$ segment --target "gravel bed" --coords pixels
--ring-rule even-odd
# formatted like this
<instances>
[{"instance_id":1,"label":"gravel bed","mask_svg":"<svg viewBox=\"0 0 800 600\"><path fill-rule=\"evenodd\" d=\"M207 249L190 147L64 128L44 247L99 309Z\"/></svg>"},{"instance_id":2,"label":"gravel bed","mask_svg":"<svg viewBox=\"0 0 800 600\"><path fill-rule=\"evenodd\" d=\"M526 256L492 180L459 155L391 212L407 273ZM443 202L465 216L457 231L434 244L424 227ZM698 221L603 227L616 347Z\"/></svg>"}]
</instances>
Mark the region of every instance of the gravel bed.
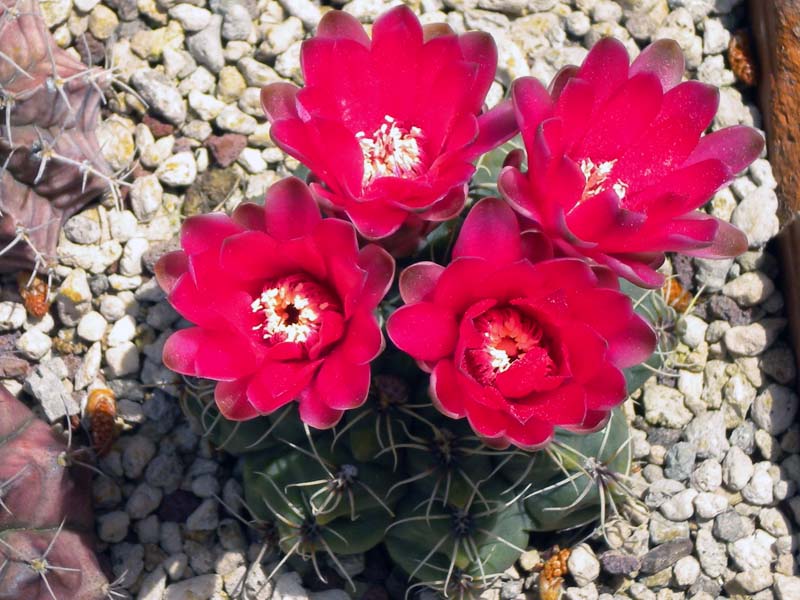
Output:
<instances>
[{"instance_id":1,"label":"gravel bed","mask_svg":"<svg viewBox=\"0 0 800 600\"><path fill-rule=\"evenodd\" d=\"M13 279L0 280L0 382L14 393L22 391L51 420L80 410L90 389L100 386L114 390L125 429L111 452L99 462L94 488L101 552L131 598L142 600L217 599L240 597L246 587L249 599L338 600L402 596L402 583L393 579L380 552L345 560L345 569L360 582L354 595L331 569L329 586L317 586L285 567L268 583L267 576L279 559L269 534L240 519L241 478L235 460L215 451L182 416L177 399L183 386L160 362L165 338L182 324L151 276L155 259L176 245L175 236L185 216L261 199L268 186L298 166L271 143L259 99L260 86L279 80L300 81L299 46L329 7L310 0L50 0L41 7L58 43L96 64L114 66L118 83L110 94L98 135L104 156L115 170L137 177L125 192L125 210L119 210L110 198L79 213L66 224L59 244L53 309L40 321L27 317ZM569 600L751 598L755 600L800 599L797 552L800 527L800 431L794 357L786 339L785 300L775 284L779 266L766 244L778 233L776 186L768 160L761 159L709 203L709 211L746 231L751 250L734 261L676 260L667 267L687 289L703 293L679 332L673 372L652 379L625 407L634 427L635 487L646 509L575 546L576 536L543 537L482 597L505 600L537 597L540 556L555 542L572 545L563 595ZM753 92L736 81L725 57L732 32L745 24L743 0L422 0L408 3L428 22L446 21L454 30L479 29L492 33L499 47L500 66L489 104L502 99L512 78L531 74L547 81L565 64L581 62L591 44L604 36L616 36L635 54L652 39L675 38L683 48L691 77L722 87L714 129L741 123L761 127ZM368 22L395 2L355 0L333 4Z\"/></svg>"}]
</instances>

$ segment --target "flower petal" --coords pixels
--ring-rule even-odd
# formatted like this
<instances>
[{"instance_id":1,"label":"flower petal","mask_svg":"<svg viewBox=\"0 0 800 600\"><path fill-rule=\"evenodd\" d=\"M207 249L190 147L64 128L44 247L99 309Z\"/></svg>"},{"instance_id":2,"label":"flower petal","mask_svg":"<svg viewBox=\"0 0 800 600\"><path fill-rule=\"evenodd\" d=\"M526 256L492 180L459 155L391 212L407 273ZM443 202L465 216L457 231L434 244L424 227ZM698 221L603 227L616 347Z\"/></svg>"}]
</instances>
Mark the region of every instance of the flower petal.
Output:
<instances>
[{"instance_id":1,"label":"flower petal","mask_svg":"<svg viewBox=\"0 0 800 600\"><path fill-rule=\"evenodd\" d=\"M627 396L627 389L625 377L620 369L608 363L603 363L597 376L585 385L587 407L591 410L610 410L622 403Z\"/></svg>"},{"instance_id":2,"label":"flower petal","mask_svg":"<svg viewBox=\"0 0 800 600\"><path fill-rule=\"evenodd\" d=\"M297 398L300 394L310 383L322 361L312 361L282 362L284 361L265 362L251 380L247 390L247 396L250 403L263 414L269 414Z\"/></svg>"},{"instance_id":3,"label":"flower petal","mask_svg":"<svg viewBox=\"0 0 800 600\"><path fill-rule=\"evenodd\" d=\"M683 53L677 42L671 39L660 39L647 46L631 64L629 73L630 77L643 73L651 73L659 78L663 91L668 91L680 83L685 70L685 61Z\"/></svg>"},{"instance_id":4,"label":"flower petal","mask_svg":"<svg viewBox=\"0 0 800 600\"><path fill-rule=\"evenodd\" d=\"M502 101L488 111L478 116L478 123L479 131L478 136L469 147L470 157L477 157L501 145L512 138L519 130L515 108L513 102L507 99Z\"/></svg>"},{"instance_id":5,"label":"flower petal","mask_svg":"<svg viewBox=\"0 0 800 600\"><path fill-rule=\"evenodd\" d=\"M159 285L166 294L169 294L181 276L188 271L189 266L188 259L185 252L180 250L163 254L156 263L154 269L155 276Z\"/></svg>"},{"instance_id":6,"label":"flower petal","mask_svg":"<svg viewBox=\"0 0 800 600\"><path fill-rule=\"evenodd\" d=\"M457 325L453 314L439 305L428 302L423 302L414 304L402 306L391 315L387 322L387 333L396 346L416 359L426 361L433 361L446 356L453 351L457 336Z\"/></svg>"},{"instance_id":7,"label":"flower petal","mask_svg":"<svg viewBox=\"0 0 800 600\"><path fill-rule=\"evenodd\" d=\"M438 361L431 375L430 386L432 399L440 411L447 416L456 419L463 418L466 414L463 402L466 392L463 388L462 380L463 376L457 370L451 359L447 359Z\"/></svg>"},{"instance_id":8,"label":"flower petal","mask_svg":"<svg viewBox=\"0 0 800 600\"><path fill-rule=\"evenodd\" d=\"M607 37L596 42L578 70L576 77L586 80L593 86L595 98L595 111L627 80L629 71L629 58L627 50L621 41Z\"/></svg>"},{"instance_id":9,"label":"flower petal","mask_svg":"<svg viewBox=\"0 0 800 600\"><path fill-rule=\"evenodd\" d=\"M342 352L334 352L324 360L314 381L313 388L324 400L329 407L339 410L349 410L360 406L366 401L370 384L370 364L355 364L349 361Z\"/></svg>"},{"instance_id":10,"label":"flower petal","mask_svg":"<svg viewBox=\"0 0 800 600\"><path fill-rule=\"evenodd\" d=\"M713 217L709 217L699 212L697 218L704 219L712 219L717 221L717 231L711 244L703 247L691 249L691 248L681 250L684 254L701 258L714 259L728 258L738 256L746 252L749 244L747 237L743 232L726 221ZM691 214L684 217L691 217Z\"/></svg>"},{"instance_id":11,"label":"flower petal","mask_svg":"<svg viewBox=\"0 0 800 600\"><path fill-rule=\"evenodd\" d=\"M196 376L222 381L237 379L248 375L256 369L256 356L247 340L227 332L217 332L198 327L192 327L175 332L168 338L163 350L163 363L169 368L181 374Z\"/></svg>"},{"instance_id":12,"label":"flower petal","mask_svg":"<svg viewBox=\"0 0 800 600\"><path fill-rule=\"evenodd\" d=\"M264 205L267 234L278 241L286 241L298 238L310 234L321 219L319 208L305 183L295 177L288 177L277 182L268 189Z\"/></svg>"},{"instance_id":13,"label":"flower petal","mask_svg":"<svg viewBox=\"0 0 800 600\"><path fill-rule=\"evenodd\" d=\"M250 230L264 232L266 227L265 220L265 214L264 207L252 202L243 202L236 207L231 216L233 221L245 229Z\"/></svg>"},{"instance_id":14,"label":"flower petal","mask_svg":"<svg viewBox=\"0 0 800 600\"><path fill-rule=\"evenodd\" d=\"M340 420L344 411L331 408L326 402L324 390L319 390L313 386L302 391L298 401L299 404L298 409L301 420L309 426L319 429L328 429L336 425Z\"/></svg>"},{"instance_id":15,"label":"flower petal","mask_svg":"<svg viewBox=\"0 0 800 600\"><path fill-rule=\"evenodd\" d=\"M347 322L346 336L342 342L340 349L349 362L357 364L366 364L373 360L383 351L385 344L377 318L371 311L357 311Z\"/></svg>"},{"instance_id":16,"label":"flower petal","mask_svg":"<svg viewBox=\"0 0 800 600\"><path fill-rule=\"evenodd\" d=\"M318 24L315 36L320 38L347 39L357 42L367 48L370 46L370 39L360 22L353 16L345 11L335 10L330 10L324 14L322 18Z\"/></svg>"},{"instance_id":17,"label":"flower petal","mask_svg":"<svg viewBox=\"0 0 800 600\"><path fill-rule=\"evenodd\" d=\"M261 414L248 402L246 393L250 380L249 378L243 378L232 381L223 381L216 384L214 395L216 405L223 417L229 420L236 421L242 421L254 418Z\"/></svg>"},{"instance_id":18,"label":"flower petal","mask_svg":"<svg viewBox=\"0 0 800 600\"><path fill-rule=\"evenodd\" d=\"M525 146L530 151L532 141L541 122L552 115L553 106L551 98L547 91L538 80L532 77L522 77L517 79L512 83L510 95L514 105L517 123L522 134Z\"/></svg>"},{"instance_id":19,"label":"flower petal","mask_svg":"<svg viewBox=\"0 0 800 600\"><path fill-rule=\"evenodd\" d=\"M764 138L757 130L746 126L733 126L709 134L701 138L696 147L684 164L689 165L711 159L721 160L727 166L732 174L738 174L754 161L761 153L764 147Z\"/></svg>"},{"instance_id":20,"label":"flower petal","mask_svg":"<svg viewBox=\"0 0 800 600\"><path fill-rule=\"evenodd\" d=\"M493 38L490 34L479 31L469 31L457 37L464 59L479 66L470 94L473 99L472 105L466 108L472 112L478 112L489 89L494 79L498 60L497 48Z\"/></svg>"},{"instance_id":21,"label":"flower petal","mask_svg":"<svg viewBox=\"0 0 800 600\"><path fill-rule=\"evenodd\" d=\"M521 249L519 237L520 231L516 216L507 204L498 199L488 198L480 201L472 208L466 218L452 252L453 259L464 257L475 257L484 258L498 264L513 262L521 258Z\"/></svg>"},{"instance_id":22,"label":"flower petal","mask_svg":"<svg viewBox=\"0 0 800 600\"><path fill-rule=\"evenodd\" d=\"M219 213L210 213L189 217L182 225L180 237L183 250L190 255L199 254L208 250L219 248L227 237L242 232L243 228L226 215Z\"/></svg>"},{"instance_id":23,"label":"flower petal","mask_svg":"<svg viewBox=\"0 0 800 600\"><path fill-rule=\"evenodd\" d=\"M405 220L408 213L387 203L376 200L365 202L355 202L348 204L345 210L348 216L361 234L368 239L377 239L386 237L398 230Z\"/></svg>"},{"instance_id":24,"label":"flower petal","mask_svg":"<svg viewBox=\"0 0 800 600\"><path fill-rule=\"evenodd\" d=\"M365 309L374 309L383 299L391 286L394 277L395 267L395 261L386 250L374 244L368 244L359 253L357 263L367 274L362 293L359 299L359 306Z\"/></svg>"},{"instance_id":25,"label":"flower petal","mask_svg":"<svg viewBox=\"0 0 800 600\"><path fill-rule=\"evenodd\" d=\"M431 299L433 293L437 282L445 268L438 264L427 261L412 264L401 272L399 279L399 289L402 300L406 304L411 304Z\"/></svg>"},{"instance_id":26,"label":"flower petal","mask_svg":"<svg viewBox=\"0 0 800 600\"><path fill-rule=\"evenodd\" d=\"M584 138L575 151L575 156L591 158L595 164L616 159L631 143L640 138L659 112L661 106L662 94L660 83L655 75L644 73L631 78L619 87L602 107L602 115L591 124ZM572 117L563 117L568 122Z\"/></svg>"},{"instance_id":27,"label":"flower petal","mask_svg":"<svg viewBox=\"0 0 800 600\"><path fill-rule=\"evenodd\" d=\"M299 88L293 84L282 82L269 84L262 88L260 96L262 107L268 120L274 122L283 119L294 118L298 118L296 103L296 98Z\"/></svg>"}]
</instances>

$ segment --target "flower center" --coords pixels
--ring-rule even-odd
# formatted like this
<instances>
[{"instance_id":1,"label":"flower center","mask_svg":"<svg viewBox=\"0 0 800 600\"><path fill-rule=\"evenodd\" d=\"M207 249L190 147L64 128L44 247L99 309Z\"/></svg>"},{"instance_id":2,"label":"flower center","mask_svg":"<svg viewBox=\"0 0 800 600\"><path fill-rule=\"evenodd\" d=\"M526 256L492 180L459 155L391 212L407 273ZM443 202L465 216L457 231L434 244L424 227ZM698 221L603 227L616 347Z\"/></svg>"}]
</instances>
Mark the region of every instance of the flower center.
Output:
<instances>
[{"instance_id":1,"label":"flower center","mask_svg":"<svg viewBox=\"0 0 800 600\"><path fill-rule=\"evenodd\" d=\"M393 117L386 115L383 124L368 137L363 130L356 134L364 159L364 165L363 184L366 185L376 178L390 176L405 178L415 177L423 173L424 167L424 152L421 146L422 132L420 128L413 126L409 129L399 126Z\"/></svg>"},{"instance_id":2,"label":"flower center","mask_svg":"<svg viewBox=\"0 0 800 600\"><path fill-rule=\"evenodd\" d=\"M535 354L535 361L546 375L556 371L556 366L548 351L548 342L542 328L533 317L527 315L512 307L490 309L475 320L475 326L484 338L484 344L479 348L467 350L466 357L473 376L484 384L491 384L499 374L506 371L529 354Z\"/></svg>"},{"instance_id":3,"label":"flower center","mask_svg":"<svg viewBox=\"0 0 800 600\"><path fill-rule=\"evenodd\" d=\"M324 310L338 310L338 306L330 292L323 286L304 275L299 274L280 278L267 283L260 295L251 303L251 310L262 318L262 322L252 328L261 333L262 337L269 345L285 342L308 344L315 340L322 324L321 317Z\"/></svg>"},{"instance_id":4,"label":"flower center","mask_svg":"<svg viewBox=\"0 0 800 600\"><path fill-rule=\"evenodd\" d=\"M580 167L586 179L586 183L582 197L579 203L597 195L609 187L607 181L612 170L617 160L603 162L595 164L591 159L587 158L581 161ZM610 186L617 194L621 201L627 193L628 184L618 179Z\"/></svg>"}]
</instances>

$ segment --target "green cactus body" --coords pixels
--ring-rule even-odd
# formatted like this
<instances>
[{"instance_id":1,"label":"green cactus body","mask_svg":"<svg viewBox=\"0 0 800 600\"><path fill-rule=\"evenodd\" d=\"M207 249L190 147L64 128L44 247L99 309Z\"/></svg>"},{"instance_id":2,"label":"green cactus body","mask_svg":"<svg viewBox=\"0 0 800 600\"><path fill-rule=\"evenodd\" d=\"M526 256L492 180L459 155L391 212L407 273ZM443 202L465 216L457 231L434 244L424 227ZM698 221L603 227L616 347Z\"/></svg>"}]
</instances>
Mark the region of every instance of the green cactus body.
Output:
<instances>
[{"instance_id":1,"label":"green cactus body","mask_svg":"<svg viewBox=\"0 0 800 600\"><path fill-rule=\"evenodd\" d=\"M548 480L541 479L537 476L530 476L519 483L532 491L523 496L526 509L532 520L532 530L537 531L551 531L581 526L603 517L597 509L604 509L610 502L619 502L621 494L617 486L617 479L629 475L631 460L628 425L620 409L616 409L605 427L599 431L588 435L559 432L552 447L552 454L546 455L557 474Z\"/></svg>"},{"instance_id":2,"label":"green cactus body","mask_svg":"<svg viewBox=\"0 0 800 600\"><path fill-rule=\"evenodd\" d=\"M386 545L392 559L412 577L428 583L444 592L452 591L451 586L468 581L481 584L491 576L501 573L513 564L527 545L530 521L519 501L507 505L501 500L502 484L495 482L481 486L481 492L461 502L444 502L440 496L431 505L427 496L417 493L411 494L405 499L394 523L387 532Z\"/></svg>"},{"instance_id":3,"label":"green cactus body","mask_svg":"<svg viewBox=\"0 0 800 600\"><path fill-rule=\"evenodd\" d=\"M338 555L363 552L381 542L384 531L393 517L392 506L396 498L388 493L393 479L391 472L376 465L358 462L341 445L330 451L332 436L324 435L317 438L312 449L280 447L248 456L245 461L245 482L246 500L258 519L265 520L276 519L286 549L299 542L304 554L329 549Z\"/></svg>"}]
</instances>

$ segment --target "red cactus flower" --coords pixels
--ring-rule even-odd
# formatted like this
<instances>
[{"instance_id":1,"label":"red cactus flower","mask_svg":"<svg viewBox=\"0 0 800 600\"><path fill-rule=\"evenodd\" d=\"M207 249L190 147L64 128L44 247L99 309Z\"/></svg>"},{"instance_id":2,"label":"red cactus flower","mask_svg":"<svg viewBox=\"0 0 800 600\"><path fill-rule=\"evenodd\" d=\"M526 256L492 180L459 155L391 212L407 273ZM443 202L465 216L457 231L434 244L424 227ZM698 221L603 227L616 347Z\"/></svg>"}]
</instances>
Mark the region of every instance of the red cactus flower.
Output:
<instances>
[{"instance_id":1,"label":"red cactus flower","mask_svg":"<svg viewBox=\"0 0 800 600\"><path fill-rule=\"evenodd\" d=\"M412 215L411 232L420 230L418 219L437 222L451 218L463 208L466 184L474 171L473 160L511 137L517 130L510 101L482 115L481 108L496 71L497 55L492 36L478 31L457 36L446 24L422 26L410 9L400 5L377 18L370 38L355 18L341 11L329 11L320 21L316 35L302 44L301 64L306 85L301 89L286 83L269 84L262 90L262 103L271 125L271 136L277 145L307 166L320 183L311 184L314 194L329 211L346 214L366 238L379 239L397 232Z\"/></svg>"},{"instance_id":2,"label":"red cactus flower","mask_svg":"<svg viewBox=\"0 0 800 600\"><path fill-rule=\"evenodd\" d=\"M733 126L701 137L711 122L718 107L718 90L712 86L694 81L680 83L684 70L683 55L675 42L665 39L651 44L631 65L624 45L610 38L597 43L580 67L568 67L555 77L549 93L534 78L522 78L513 83L512 96L528 157L528 171L525 175L517 167L505 167L498 180L501 193L521 215L531 220L553 243L556 254L587 257L641 286L659 286L664 279L654 271L663 261L667 250L707 258L734 257L747 249L746 235L726 222L695 210L757 158L763 147L763 138L754 128Z\"/></svg>"},{"instance_id":3,"label":"red cactus flower","mask_svg":"<svg viewBox=\"0 0 800 600\"><path fill-rule=\"evenodd\" d=\"M548 443L556 426L574 430L591 430L604 422L610 410L626 398L626 384L621 368L638 364L652 353L656 339L650 326L633 312L630 300L616 288L618 279L605 269L599 269L600 276L583 260L564 258L537 262L536 233L520 231L516 215L501 199L481 200L468 214L453 251L453 260L446 268L430 262L417 263L404 270L400 278L400 292L406 304L388 318L387 332L394 343L432 373L430 394L439 410L454 418L466 417L474 430L494 446L513 444L530 450Z\"/></svg>"},{"instance_id":4,"label":"red cactus flower","mask_svg":"<svg viewBox=\"0 0 800 600\"><path fill-rule=\"evenodd\" d=\"M177 331L166 342L163 353L164 364L178 373L216 380L215 399L222 414L233 421L270 413L297 398L301 420L315 427L324 428L335 425L345 410L356 407L366 400L370 378L370 361L382 351L384 341L374 311L392 281L395 263L385 250L373 244L359 250L353 225L338 219L324 219L304 182L290 177L269 188L264 208L251 204L240 205L231 217L216 213L189 218L182 227L181 250L164 255L156 264L156 275L174 309L197 326Z\"/></svg>"}]
</instances>

